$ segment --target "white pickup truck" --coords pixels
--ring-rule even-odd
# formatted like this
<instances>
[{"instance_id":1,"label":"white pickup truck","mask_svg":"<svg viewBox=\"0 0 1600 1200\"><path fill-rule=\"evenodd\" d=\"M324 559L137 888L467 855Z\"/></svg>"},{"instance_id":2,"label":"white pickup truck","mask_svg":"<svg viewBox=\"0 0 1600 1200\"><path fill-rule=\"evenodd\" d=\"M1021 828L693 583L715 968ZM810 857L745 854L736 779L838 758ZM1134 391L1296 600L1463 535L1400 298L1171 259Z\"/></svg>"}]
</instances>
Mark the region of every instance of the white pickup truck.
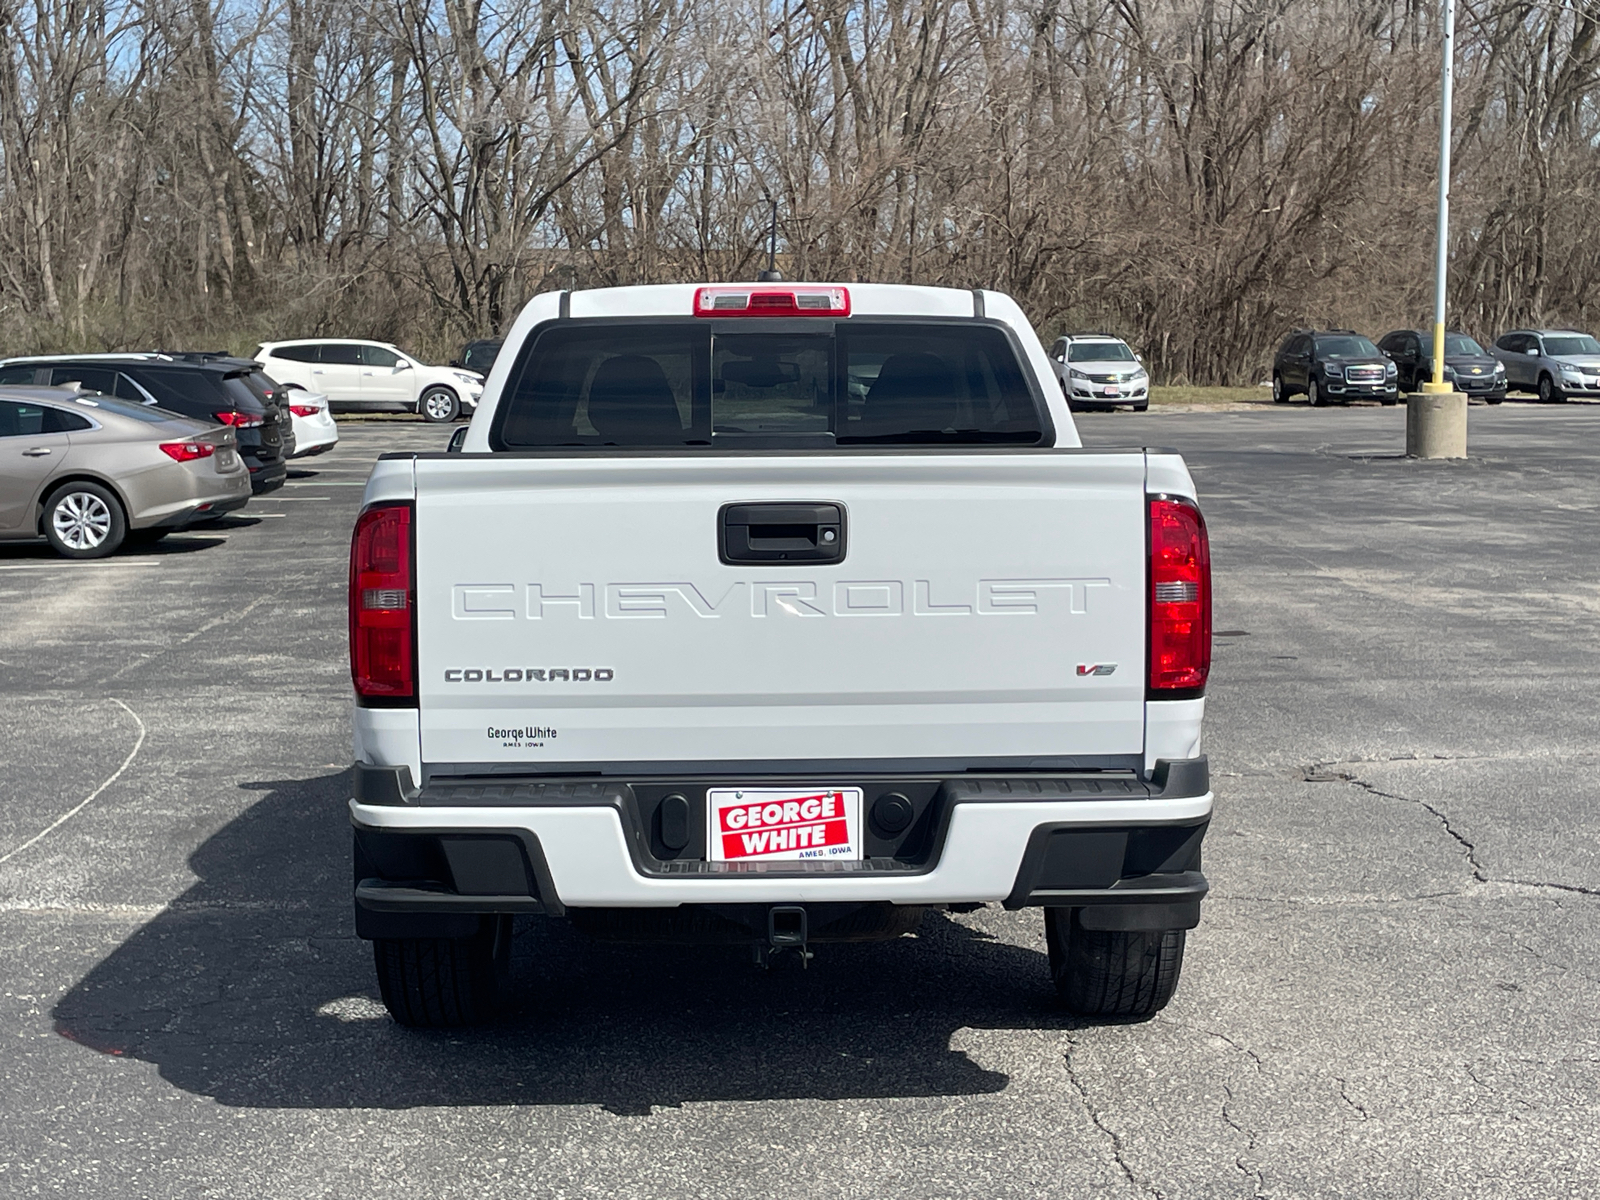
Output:
<instances>
[{"instance_id":1,"label":"white pickup truck","mask_svg":"<svg viewBox=\"0 0 1600 1200\"><path fill-rule=\"evenodd\" d=\"M349 597L354 704L354 896L357 934L372 941L383 999L399 1023L432 1027L481 1020L503 999L513 915L563 918L598 938L735 944L807 958L819 942L900 937L932 910L1043 906L1051 975L1067 1007L1083 1014L1150 1015L1169 1001L1207 886L1199 859L1213 800L1199 742L1212 639L1209 546L1189 472L1174 452L1083 449L1044 351L1019 306L1001 293L904 286L768 284L634 287L538 295L521 314L490 374L477 415L450 452L384 455L372 473L352 543Z\"/></svg>"}]
</instances>

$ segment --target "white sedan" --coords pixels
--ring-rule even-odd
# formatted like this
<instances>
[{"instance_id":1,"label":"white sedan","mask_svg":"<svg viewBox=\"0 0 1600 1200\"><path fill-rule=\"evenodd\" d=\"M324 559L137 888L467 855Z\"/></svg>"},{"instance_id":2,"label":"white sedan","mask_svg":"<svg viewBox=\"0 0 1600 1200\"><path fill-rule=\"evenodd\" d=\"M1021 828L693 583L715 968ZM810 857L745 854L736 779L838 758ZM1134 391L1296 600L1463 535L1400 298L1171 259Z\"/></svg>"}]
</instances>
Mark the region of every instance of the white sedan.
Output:
<instances>
[{"instance_id":1,"label":"white sedan","mask_svg":"<svg viewBox=\"0 0 1600 1200\"><path fill-rule=\"evenodd\" d=\"M309 392L297 384L285 384L285 398L290 410L295 441L295 448L292 459L323 453L338 443L338 428L332 415L328 397L318 393Z\"/></svg>"}]
</instances>

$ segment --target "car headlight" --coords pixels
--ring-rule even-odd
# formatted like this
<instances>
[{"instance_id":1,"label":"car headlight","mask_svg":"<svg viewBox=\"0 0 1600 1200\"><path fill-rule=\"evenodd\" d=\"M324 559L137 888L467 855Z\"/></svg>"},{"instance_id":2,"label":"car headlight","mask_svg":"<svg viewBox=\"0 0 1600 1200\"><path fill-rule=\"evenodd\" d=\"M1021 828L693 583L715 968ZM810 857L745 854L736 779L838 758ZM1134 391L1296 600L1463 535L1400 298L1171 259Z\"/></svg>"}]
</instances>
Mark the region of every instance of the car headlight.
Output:
<instances>
[{"instance_id":1,"label":"car headlight","mask_svg":"<svg viewBox=\"0 0 1600 1200\"><path fill-rule=\"evenodd\" d=\"M1088 373L1072 368L1069 372L1070 377L1076 379L1089 380L1090 376Z\"/></svg>"},{"instance_id":2,"label":"car headlight","mask_svg":"<svg viewBox=\"0 0 1600 1200\"><path fill-rule=\"evenodd\" d=\"M1503 362L1496 361L1494 368L1494 372L1497 374L1504 374L1506 370L1505 366Z\"/></svg>"},{"instance_id":3,"label":"car headlight","mask_svg":"<svg viewBox=\"0 0 1600 1200\"><path fill-rule=\"evenodd\" d=\"M1582 373L1580 369L1574 365L1562 363L1558 363L1557 366L1563 378L1579 381L1582 379Z\"/></svg>"},{"instance_id":4,"label":"car headlight","mask_svg":"<svg viewBox=\"0 0 1600 1200\"><path fill-rule=\"evenodd\" d=\"M1343 368L1338 366L1325 364L1322 369L1326 378L1343 379Z\"/></svg>"},{"instance_id":5,"label":"car headlight","mask_svg":"<svg viewBox=\"0 0 1600 1200\"><path fill-rule=\"evenodd\" d=\"M1397 365L1391 361L1386 364L1385 373L1387 378L1396 378L1398 373Z\"/></svg>"}]
</instances>

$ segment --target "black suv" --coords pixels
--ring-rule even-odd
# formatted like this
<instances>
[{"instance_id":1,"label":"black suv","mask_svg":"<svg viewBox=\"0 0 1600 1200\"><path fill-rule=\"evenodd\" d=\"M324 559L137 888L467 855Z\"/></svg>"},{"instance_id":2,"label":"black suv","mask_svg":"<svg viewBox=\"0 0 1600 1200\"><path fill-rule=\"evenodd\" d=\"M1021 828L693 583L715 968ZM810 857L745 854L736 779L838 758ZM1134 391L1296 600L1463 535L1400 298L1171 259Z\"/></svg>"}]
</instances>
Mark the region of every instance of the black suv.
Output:
<instances>
[{"instance_id":1,"label":"black suv","mask_svg":"<svg viewBox=\"0 0 1600 1200\"><path fill-rule=\"evenodd\" d=\"M250 472L253 492L260 493L281 486L287 477L287 461L294 449L292 415L280 389L251 361L212 355L181 355L151 353L14 358L0 362L0 384L58 385L76 382L86 389L166 409L196 419L233 426L239 451Z\"/></svg>"},{"instance_id":2,"label":"black suv","mask_svg":"<svg viewBox=\"0 0 1600 1200\"><path fill-rule=\"evenodd\" d=\"M1448 332L1445 336L1445 380L1454 384L1455 389L1495 404L1504 400L1507 390L1507 380L1504 366L1471 337L1458 332ZM1410 392L1421 392L1423 383L1432 377L1433 338L1430 332L1414 330L1395 330L1379 340L1378 347L1396 363L1400 389Z\"/></svg>"},{"instance_id":3,"label":"black suv","mask_svg":"<svg viewBox=\"0 0 1600 1200\"><path fill-rule=\"evenodd\" d=\"M459 359L450 361L452 367L468 369L486 377L503 346L503 339L480 339L469 342L464 346Z\"/></svg>"},{"instance_id":4,"label":"black suv","mask_svg":"<svg viewBox=\"0 0 1600 1200\"><path fill-rule=\"evenodd\" d=\"M1366 337L1350 330L1300 330L1287 337L1276 353L1272 372L1273 400L1285 403L1293 394L1304 393L1313 406L1354 399L1377 399L1387 406L1398 403L1397 366Z\"/></svg>"}]
</instances>

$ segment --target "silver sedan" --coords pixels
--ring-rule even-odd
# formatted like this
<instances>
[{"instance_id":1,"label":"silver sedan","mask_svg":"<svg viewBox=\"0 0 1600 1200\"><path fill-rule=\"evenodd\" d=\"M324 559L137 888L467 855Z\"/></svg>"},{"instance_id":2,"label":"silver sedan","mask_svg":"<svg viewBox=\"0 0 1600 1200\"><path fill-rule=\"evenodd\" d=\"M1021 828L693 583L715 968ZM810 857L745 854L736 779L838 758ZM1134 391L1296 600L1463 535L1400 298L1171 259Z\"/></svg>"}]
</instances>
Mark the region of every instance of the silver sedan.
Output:
<instances>
[{"instance_id":1,"label":"silver sedan","mask_svg":"<svg viewBox=\"0 0 1600 1200\"><path fill-rule=\"evenodd\" d=\"M161 409L74 389L51 387L0 387L0 540L45 537L57 552L72 559L109 556L125 542L152 542L170 532L242 507L250 497L249 472L237 451L232 428L201 423Z\"/></svg>"}]
</instances>

